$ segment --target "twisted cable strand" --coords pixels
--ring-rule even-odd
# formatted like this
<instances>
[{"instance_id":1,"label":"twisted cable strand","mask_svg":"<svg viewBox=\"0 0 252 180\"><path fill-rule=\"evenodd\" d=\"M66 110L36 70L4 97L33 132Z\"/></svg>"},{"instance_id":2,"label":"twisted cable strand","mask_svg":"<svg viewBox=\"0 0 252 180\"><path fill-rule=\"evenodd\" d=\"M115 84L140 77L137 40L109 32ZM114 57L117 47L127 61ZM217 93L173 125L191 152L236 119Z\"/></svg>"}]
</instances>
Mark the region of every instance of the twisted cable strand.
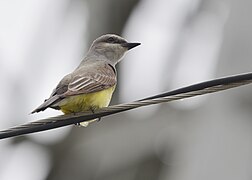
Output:
<instances>
[{"instance_id":1,"label":"twisted cable strand","mask_svg":"<svg viewBox=\"0 0 252 180\"><path fill-rule=\"evenodd\" d=\"M226 78L216 79L216 83L222 80L228 80L223 82L215 85L209 83L210 85L203 88L202 89L196 88L196 85L194 85L196 90L191 89L190 91L165 96L162 94L151 97L142 100L136 101L129 103L116 105L103 108L99 109L95 113L89 112L85 112L69 115L62 115L40 120L25 124L5 130L0 131L0 139L22 135L51 129L61 127L80 122L86 121L92 119L110 115L113 114L145 106L167 102L178 100L211 93L217 92L251 83L252 83L252 73L247 73L249 74L239 75L235 76ZM189 86L188 89L189 89L193 86ZM215 81L208 81L212 83ZM186 89L185 87L181 89ZM169 94L170 92L166 93ZM176 91L170 91L175 92Z\"/></svg>"}]
</instances>

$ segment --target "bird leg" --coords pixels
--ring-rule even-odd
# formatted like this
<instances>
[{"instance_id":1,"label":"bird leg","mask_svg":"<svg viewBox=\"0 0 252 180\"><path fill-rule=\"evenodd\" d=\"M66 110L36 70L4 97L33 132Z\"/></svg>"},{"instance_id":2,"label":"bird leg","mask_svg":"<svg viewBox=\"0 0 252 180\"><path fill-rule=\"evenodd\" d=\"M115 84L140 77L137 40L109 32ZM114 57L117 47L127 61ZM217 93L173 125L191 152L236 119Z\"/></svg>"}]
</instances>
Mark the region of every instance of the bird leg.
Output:
<instances>
[{"instance_id":1,"label":"bird leg","mask_svg":"<svg viewBox=\"0 0 252 180\"><path fill-rule=\"evenodd\" d=\"M97 109L95 107L91 107L90 110L93 112L91 113L95 113L95 109ZM101 118L100 116L99 118L95 119L94 120L98 122L102 119ZM94 122L93 120L92 122Z\"/></svg>"},{"instance_id":2,"label":"bird leg","mask_svg":"<svg viewBox=\"0 0 252 180\"><path fill-rule=\"evenodd\" d=\"M101 117L94 119L82 122L78 123L76 123L77 126L82 127L87 127L89 124L97 121L98 123L101 119ZM97 108L92 106L90 109L91 112L94 113L95 113L95 109L97 109Z\"/></svg>"}]
</instances>

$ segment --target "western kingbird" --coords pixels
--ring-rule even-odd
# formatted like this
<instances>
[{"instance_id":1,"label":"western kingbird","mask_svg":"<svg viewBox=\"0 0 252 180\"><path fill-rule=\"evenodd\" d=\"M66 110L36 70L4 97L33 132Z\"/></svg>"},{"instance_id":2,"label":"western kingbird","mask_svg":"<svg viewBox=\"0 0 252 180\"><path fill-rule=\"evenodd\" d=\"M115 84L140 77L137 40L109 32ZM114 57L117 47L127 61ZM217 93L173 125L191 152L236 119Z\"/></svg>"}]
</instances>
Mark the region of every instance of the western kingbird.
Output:
<instances>
[{"instance_id":1,"label":"western kingbird","mask_svg":"<svg viewBox=\"0 0 252 180\"><path fill-rule=\"evenodd\" d=\"M141 44L139 43L129 43L123 38L117 35L111 34L106 34L96 39L92 44L89 50L84 58L81 62L79 66L71 73L65 76L59 83L53 91L50 97L44 101L44 103L34 110L32 113L43 111L49 107L57 110L61 110L65 114L76 113L86 111L90 111L94 112L95 110L103 107L107 107L109 104L117 82L115 65L121 60L126 52L131 49ZM97 119L88 121L78 124L86 127L89 123L98 120Z\"/></svg>"}]
</instances>

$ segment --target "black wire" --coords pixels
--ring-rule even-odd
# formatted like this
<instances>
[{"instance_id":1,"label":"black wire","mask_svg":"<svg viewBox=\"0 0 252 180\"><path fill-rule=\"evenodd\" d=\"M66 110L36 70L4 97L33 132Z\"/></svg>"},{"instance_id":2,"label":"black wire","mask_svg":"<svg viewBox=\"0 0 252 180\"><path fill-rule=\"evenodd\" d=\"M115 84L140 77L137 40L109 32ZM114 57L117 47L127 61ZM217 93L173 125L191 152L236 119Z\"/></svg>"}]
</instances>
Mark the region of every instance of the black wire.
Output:
<instances>
[{"instance_id":1,"label":"black wire","mask_svg":"<svg viewBox=\"0 0 252 180\"><path fill-rule=\"evenodd\" d=\"M242 81L251 80L252 80L252 73L245 73L243 74L230 76L213 80L207 81L193 85L181 88L167 92L152 96L139 100L138 101L148 100L156 98L161 98L163 97L175 95L184 93L196 91L211 87L216 86L228 84Z\"/></svg>"},{"instance_id":2,"label":"black wire","mask_svg":"<svg viewBox=\"0 0 252 180\"><path fill-rule=\"evenodd\" d=\"M97 118L129 110L134 108L128 107L127 108L121 109L115 109L109 112L100 112L92 114L88 114L84 115L81 113L74 115L65 115L44 119L35 121L35 122L30 123L12 128L2 131L0 131L0 139L1 139L18 136L41 131L44 131L65 126ZM170 96L183 94L185 93L197 91L217 86L227 85L233 83L238 83L240 82L252 80L252 73L245 73L247 74L236 75L212 80L200 83L182 88L167 92L163 93L136 101L134 102L137 102L145 100L151 100L153 99L166 97Z\"/></svg>"}]
</instances>

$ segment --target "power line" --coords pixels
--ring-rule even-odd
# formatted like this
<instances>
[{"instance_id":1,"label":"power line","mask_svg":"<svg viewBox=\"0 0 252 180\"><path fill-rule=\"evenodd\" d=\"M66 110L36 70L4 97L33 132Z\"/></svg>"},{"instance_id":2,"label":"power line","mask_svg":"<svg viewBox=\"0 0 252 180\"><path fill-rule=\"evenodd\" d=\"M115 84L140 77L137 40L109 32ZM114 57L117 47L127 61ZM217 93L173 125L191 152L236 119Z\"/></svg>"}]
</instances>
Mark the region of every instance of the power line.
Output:
<instances>
[{"instance_id":1,"label":"power line","mask_svg":"<svg viewBox=\"0 0 252 180\"><path fill-rule=\"evenodd\" d=\"M252 83L252 72L244 74L226 77L200 83L189 86L171 91L160 94L136 101L129 103L121 104L99 109L94 113L90 112L76 113L78 114L63 115L39 120L12 128L6 130L0 131L0 139L3 139L37 132L44 131L65 126L101 117L106 116L125 111L145 106L167 102L173 101L206 94L212 93L244 85Z\"/></svg>"}]
</instances>

